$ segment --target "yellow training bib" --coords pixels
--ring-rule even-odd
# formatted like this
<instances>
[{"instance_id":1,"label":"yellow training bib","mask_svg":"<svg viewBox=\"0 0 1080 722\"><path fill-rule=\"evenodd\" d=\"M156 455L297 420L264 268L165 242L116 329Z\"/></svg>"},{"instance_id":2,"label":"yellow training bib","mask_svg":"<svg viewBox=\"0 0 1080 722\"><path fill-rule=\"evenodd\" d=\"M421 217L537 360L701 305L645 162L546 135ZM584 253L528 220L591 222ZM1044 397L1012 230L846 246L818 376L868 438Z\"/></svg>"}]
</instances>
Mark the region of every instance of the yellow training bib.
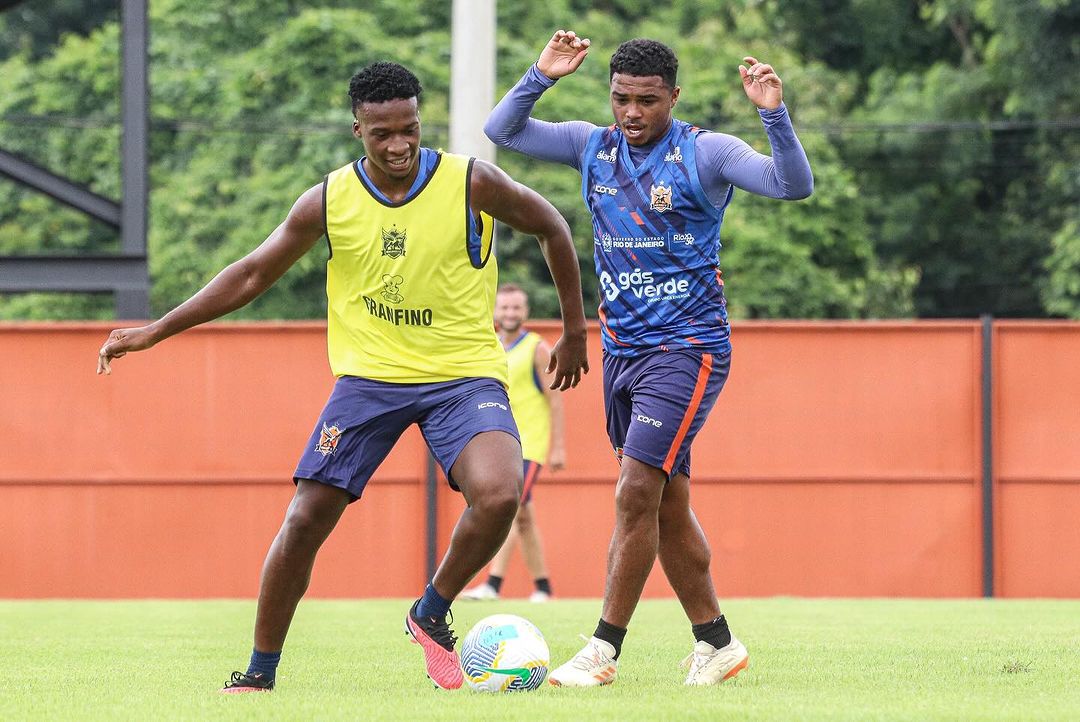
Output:
<instances>
[{"instance_id":1,"label":"yellow training bib","mask_svg":"<svg viewBox=\"0 0 1080 722\"><path fill-rule=\"evenodd\" d=\"M513 414L519 431L524 459L544 464L547 460L550 442L550 406L540 386L541 382L536 373L534 363L536 349L542 339L537 333L526 332L506 351L509 374L509 387L508 394Z\"/></svg>"},{"instance_id":2,"label":"yellow training bib","mask_svg":"<svg viewBox=\"0 0 1080 722\"><path fill-rule=\"evenodd\" d=\"M335 376L356 376L397 383L429 383L469 377L490 377L507 384L506 357L493 328L492 315L498 268L492 253L493 218L481 213L478 229L469 209L469 185L473 158L440 152L433 170L416 194L399 203L390 203L373 193L353 162L329 174L324 186L326 225L331 253L327 268L329 362Z\"/></svg>"}]
</instances>

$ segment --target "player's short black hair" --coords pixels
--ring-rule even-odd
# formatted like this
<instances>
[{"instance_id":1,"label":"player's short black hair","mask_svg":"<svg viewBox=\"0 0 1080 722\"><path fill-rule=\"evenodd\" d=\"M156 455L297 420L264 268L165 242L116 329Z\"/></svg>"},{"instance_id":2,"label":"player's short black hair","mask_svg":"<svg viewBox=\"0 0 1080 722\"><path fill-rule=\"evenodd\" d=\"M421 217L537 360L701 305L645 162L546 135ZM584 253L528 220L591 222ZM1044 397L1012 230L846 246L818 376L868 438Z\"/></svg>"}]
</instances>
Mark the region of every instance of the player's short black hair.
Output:
<instances>
[{"instance_id":1,"label":"player's short black hair","mask_svg":"<svg viewBox=\"0 0 1080 722\"><path fill-rule=\"evenodd\" d=\"M671 88L675 88L678 66L678 61L673 49L655 40L639 38L624 42L617 48L610 61L609 72L609 80L616 73L637 76L660 76L666 85Z\"/></svg>"},{"instance_id":2,"label":"player's short black hair","mask_svg":"<svg viewBox=\"0 0 1080 722\"><path fill-rule=\"evenodd\" d=\"M419 98L422 87L416 76L402 65L393 62L379 61L366 66L351 77L349 85L349 95L352 101L352 109L354 113L361 104L367 102L378 103L398 99Z\"/></svg>"}]
</instances>

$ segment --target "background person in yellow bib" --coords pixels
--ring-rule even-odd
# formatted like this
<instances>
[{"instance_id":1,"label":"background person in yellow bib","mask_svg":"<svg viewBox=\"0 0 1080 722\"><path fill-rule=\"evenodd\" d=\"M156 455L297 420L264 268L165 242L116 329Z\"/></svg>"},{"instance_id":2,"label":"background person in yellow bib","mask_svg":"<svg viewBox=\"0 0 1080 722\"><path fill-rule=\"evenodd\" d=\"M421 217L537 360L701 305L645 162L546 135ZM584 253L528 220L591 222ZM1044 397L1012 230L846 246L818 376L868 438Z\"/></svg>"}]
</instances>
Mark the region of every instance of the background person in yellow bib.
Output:
<instances>
[{"instance_id":1,"label":"background person in yellow bib","mask_svg":"<svg viewBox=\"0 0 1080 722\"><path fill-rule=\"evenodd\" d=\"M251 659L246 673L234 672L223 692L271 691L287 630L309 580L317 552L348 505L360 498L370 477L408 426L417 424L453 488L462 492L468 505L455 527L448 551L423 594L405 615L405 630L423 649L427 675L439 687L453 689L464 683L448 618L450 603L502 546L516 513L523 483L521 447L509 404L505 356L490 322L498 276L491 245L494 218L538 238L558 292L565 332L552 351L553 388L570 389L587 370L586 329L576 254L568 225L551 204L489 163L420 147L419 80L401 64L382 62L367 66L350 79L354 136L362 141L367 155L335 171L300 196L281 225L254 251L225 269L198 293L159 320L144 327L113 330L98 354L98 373L111 373L111 360L150 347L172 335L242 307L267 289L326 234L327 240L328 347L331 367L338 379L294 473L296 492L263 566Z\"/></svg>"},{"instance_id":2,"label":"background person in yellow bib","mask_svg":"<svg viewBox=\"0 0 1080 722\"><path fill-rule=\"evenodd\" d=\"M528 296L522 288L514 284L502 284L497 293L494 314L495 326L506 353L509 372L509 398L522 443L524 486L520 506L509 535L491 564L487 580L462 594L462 599L491 600L499 598L501 586L515 547L520 543L526 566L534 581L535 588L529 599L534 602L547 602L552 594L538 526L532 508L533 490L544 463L557 472L565 466L564 423L561 397L548 387L546 370L550 362L551 349L540 335L522 328L529 315Z\"/></svg>"}]
</instances>

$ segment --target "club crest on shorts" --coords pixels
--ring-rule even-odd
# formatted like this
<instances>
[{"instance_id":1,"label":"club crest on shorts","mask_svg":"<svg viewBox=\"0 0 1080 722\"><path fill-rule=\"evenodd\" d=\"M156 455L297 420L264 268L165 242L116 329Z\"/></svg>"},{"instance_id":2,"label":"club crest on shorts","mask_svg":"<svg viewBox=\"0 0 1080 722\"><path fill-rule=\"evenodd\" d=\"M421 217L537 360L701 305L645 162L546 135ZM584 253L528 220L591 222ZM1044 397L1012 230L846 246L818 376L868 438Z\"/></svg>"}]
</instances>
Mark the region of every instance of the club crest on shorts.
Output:
<instances>
[{"instance_id":1,"label":"club crest on shorts","mask_svg":"<svg viewBox=\"0 0 1080 722\"><path fill-rule=\"evenodd\" d=\"M650 189L650 208L658 213L662 213L672 208L672 190L671 186L664 186L662 182L660 185L653 185Z\"/></svg>"},{"instance_id":2,"label":"club crest on shorts","mask_svg":"<svg viewBox=\"0 0 1080 722\"><path fill-rule=\"evenodd\" d=\"M381 255L386 256L392 259L396 259L405 255L406 229L398 230L394 224L390 229L381 228L382 239L383 243Z\"/></svg>"},{"instance_id":3,"label":"club crest on shorts","mask_svg":"<svg viewBox=\"0 0 1080 722\"><path fill-rule=\"evenodd\" d=\"M336 451L340 438L345 429L339 429L337 425L333 425L329 426L324 422L321 429L319 441L314 449L325 457L332 454Z\"/></svg>"}]
</instances>

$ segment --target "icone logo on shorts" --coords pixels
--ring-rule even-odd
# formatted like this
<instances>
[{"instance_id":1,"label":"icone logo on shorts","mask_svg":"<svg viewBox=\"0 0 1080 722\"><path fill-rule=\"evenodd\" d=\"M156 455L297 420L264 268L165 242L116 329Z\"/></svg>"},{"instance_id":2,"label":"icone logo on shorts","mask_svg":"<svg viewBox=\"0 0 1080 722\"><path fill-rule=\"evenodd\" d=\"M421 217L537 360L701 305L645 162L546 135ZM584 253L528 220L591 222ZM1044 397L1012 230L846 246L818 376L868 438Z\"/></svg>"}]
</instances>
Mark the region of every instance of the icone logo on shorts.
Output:
<instances>
[{"instance_id":1,"label":"icone logo on shorts","mask_svg":"<svg viewBox=\"0 0 1080 722\"><path fill-rule=\"evenodd\" d=\"M663 423L660 421L644 415L638 414L636 418L637 421L654 426L654 427L659 428L663 426Z\"/></svg>"},{"instance_id":2,"label":"icone logo on shorts","mask_svg":"<svg viewBox=\"0 0 1080 722\"><path fill-rule=\"evenodd\" d=\"M649 302L684 297L689 294L689 281L683 278L673 277L657 282L652 272L636 269L628 272L620 272L616 278L606 271L602 272L599 277L601 287L607 299L611 301L618 297L622 291L631 291L635 297L648 299Z\"/></svg>"},{"instance_id":3,"label":"icone logo on shorts","mask_svg":"<svg viewBox=\"0 0 1080 722\"><path fill-rule=\"evenodd\" d=\"M508 407L502 403L494 402L483 402L478 404L478 409L497 408L507 411Z\"/></svg>"}]
</instances>

